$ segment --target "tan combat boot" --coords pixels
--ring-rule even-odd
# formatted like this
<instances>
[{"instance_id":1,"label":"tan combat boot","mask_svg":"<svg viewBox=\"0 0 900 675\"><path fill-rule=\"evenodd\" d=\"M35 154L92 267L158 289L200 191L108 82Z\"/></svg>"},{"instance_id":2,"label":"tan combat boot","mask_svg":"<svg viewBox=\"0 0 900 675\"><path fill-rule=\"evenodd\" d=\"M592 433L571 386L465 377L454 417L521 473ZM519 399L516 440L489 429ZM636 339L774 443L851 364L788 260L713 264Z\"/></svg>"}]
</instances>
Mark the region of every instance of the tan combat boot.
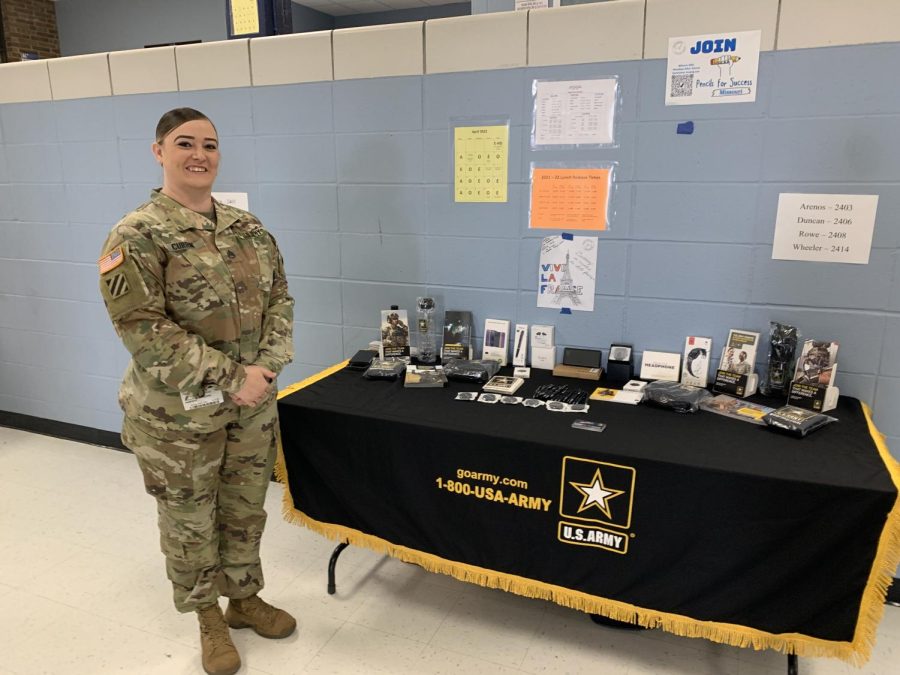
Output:
<instances>
[{"instance_id":1,"label":"tan combat boot","mask_svg":"<svg viewBox=\"0 0 900 675\"><path fill-rule=\"evenodd\" d=\"M260 599L256 594L246 599L231 599L225 614L225 619L230 627L236 629L251 627L262 637L277 639L286 637L294 632L296 625L295 619L285 611L274 607Z\"/></svg>"},{"instance_id":2,"label":"tan combat boot","mask_svg":"<svg viewBox=\"0 0 900 675\"><path fill-rule=\"evenodd\" d=\"M197 611L200 628L202 663L205 672L211 675L231 675L239 670L241 665L240 656L231 639L229 630L219 605L215 604Z\"/></svg>"}]
</instances>

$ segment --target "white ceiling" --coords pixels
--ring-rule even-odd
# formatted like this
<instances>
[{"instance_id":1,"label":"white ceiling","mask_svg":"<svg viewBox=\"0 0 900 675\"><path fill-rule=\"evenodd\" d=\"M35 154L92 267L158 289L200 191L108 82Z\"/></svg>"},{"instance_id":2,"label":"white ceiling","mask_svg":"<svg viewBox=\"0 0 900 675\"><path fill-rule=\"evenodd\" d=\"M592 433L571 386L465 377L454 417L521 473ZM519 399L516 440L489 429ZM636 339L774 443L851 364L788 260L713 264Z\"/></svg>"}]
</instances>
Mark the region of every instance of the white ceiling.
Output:
<instances>
[{"instance_id":1,"label":"white ceiling","mask_svg":"<svg viewBox=\"0 0 900 675\"><path fill-rule=\"evenodd\" d=\"M294 0L296 3L333 16L338 16L367 13L392 11L402 9L406 9L457 3L466 0L304 0L300 1Z\"/></svg>"}]
</instances>

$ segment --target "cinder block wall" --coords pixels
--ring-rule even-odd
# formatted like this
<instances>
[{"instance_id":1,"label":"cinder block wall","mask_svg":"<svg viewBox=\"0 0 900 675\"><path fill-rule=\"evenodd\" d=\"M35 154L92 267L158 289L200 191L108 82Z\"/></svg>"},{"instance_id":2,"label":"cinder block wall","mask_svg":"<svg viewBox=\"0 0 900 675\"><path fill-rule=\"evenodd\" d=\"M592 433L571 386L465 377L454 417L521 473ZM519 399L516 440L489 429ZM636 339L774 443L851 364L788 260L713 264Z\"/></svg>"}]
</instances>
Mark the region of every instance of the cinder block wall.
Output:
<instances>
[{"instance_id":1,"label":"cinder block wall","mask_svg":"<svg viewBox=\"0 0 900 675\"><path fill-rule=\"evenodd\" d=\"M900 56L898 8L891 0L848 3L796 0L751 3L617 0L568 8L496 14L272 38L112 53L0 66L0 409L110 430L120 428L116 391L127 356L113 333L97 292L95 258L110 226L161 181L149 149L158 115L177 104L197 107L214 118L222 138L223 161L217 190L249 192L250 206L280 241L295 297L297 361L281 379L285 385L342 359L377 336L378 309L395 303L412 310L417 295L433 294L444 308L471 308L480 327L487 317L557 324L560 345L603 347L621 339L643 349L680 351L686 334L712 335L717 353L730 327L767 331L770 319L799 325L806 336L841 341L839 384L843 392L868 401L895 454L900 454L900 94L891 85ZM536 272L541 232L527 230L529 162L537 159L617 161L611 230L600 234L596 310L567 316L536 307ZM880 198L871 261L866 266L772 261L771 247L778 194L785 191L878 194ZM753 104L667 108L663 105L667 38L671 35L762 28L759 96ZM617 150L534 152L529 147L532 81L536 78L589 78L618 76L623 97ZM450 127L456 118L483 115L506 115L511 122L510 197L507 204L454 204L451 193ZM676 135L676 123L694 120L692 136Z\"/></svg>"}]
</instances>

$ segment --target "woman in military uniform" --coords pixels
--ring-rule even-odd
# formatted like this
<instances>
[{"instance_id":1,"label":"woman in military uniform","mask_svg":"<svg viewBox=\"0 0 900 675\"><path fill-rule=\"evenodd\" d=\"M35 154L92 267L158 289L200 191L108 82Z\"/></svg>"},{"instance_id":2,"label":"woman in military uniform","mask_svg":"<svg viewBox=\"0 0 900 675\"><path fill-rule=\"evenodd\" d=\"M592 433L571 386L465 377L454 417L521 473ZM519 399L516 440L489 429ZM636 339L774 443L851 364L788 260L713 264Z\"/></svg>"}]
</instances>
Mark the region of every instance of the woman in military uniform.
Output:
<instances>
[{"instance_id":1,"label":"woman in military uniform","mask_svg":"<svg viewBox=\"0 0 900 675\"><path fill-rule=\"evenodd\" d=\"M294 632L296 621L286 612L267 604L256 595L264 585L258 549L266 518L264 500L275 457L277 417L275 377L292 358L293 300L289 294L282 259L274 240L253 215L214 200L211 193L220 158L217 131L207 116L188 107L168 111L159 121L151 151L163 170L163 186L151 193L149 201L124 217L111 231L99 260L101 293L115 329L131 355L118 398L125 415L122 442L136 454L148 493L157 499L161 544L178 611L198 613L204 670L215 675L237 672L241 662L228 629L250 627L266 638L282 638ZM217 601L220 593L230 599L224 616Z\"/></svg>"}]
</instances>

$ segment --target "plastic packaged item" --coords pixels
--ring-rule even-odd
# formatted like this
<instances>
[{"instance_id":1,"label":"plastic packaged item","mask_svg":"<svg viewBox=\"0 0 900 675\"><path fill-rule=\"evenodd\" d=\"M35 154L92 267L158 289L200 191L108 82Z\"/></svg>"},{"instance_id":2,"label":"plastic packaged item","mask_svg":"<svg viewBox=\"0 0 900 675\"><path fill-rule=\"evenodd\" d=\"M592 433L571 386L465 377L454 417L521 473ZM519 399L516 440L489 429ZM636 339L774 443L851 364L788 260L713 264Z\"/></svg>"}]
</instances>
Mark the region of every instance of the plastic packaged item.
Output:
<instances>
[{"instance_id":1,"label":"plastic packaged item","mask_svg":"<svg viewBox=\"0 0 900 675\"><path fill-rule=\"evenodd\" d=\"M701 401L711 397L710 392L705 389L675 382L663 381L656 381L648 384L644 389L645 400L662 407L681 413L695 413L699 410Z\"/></svg>"},{"instance_id":2,"label":"plastic packaged item","mask_svg":"<svg viewBox=\"0 0 900 675\"><path fill-rule=\"evenodd\" d=\"M571 424L571 428L576 429L593 431L594 432L601 432L605 430L607 424L583 419L578 419Z\"/></svg>"},{"instance_id":3,"label":"plastic packaged item","mask_svg":"<svg viewBox=\"0 0 900 675\"><path fill-rule=\"evenodd\" d=\"M794 359L799 337L798 328L776 322L770 322L770 341L766 377L762 386L762 393L771 396L787 396L794 370Z\"/></svg>"},{"instance_id":4,"label":"plastic packaged item","mask_svg":"<svg viewBox=\"0 0 900 675\"><path fill-rule=\"evenodd\" d=\"M404 372L406 368L406 362L401 359L374 359L368 369L363 373L363 377L370 379L378 379L397 380Z\"/></svg>"},{"instance_id":5,"label":"plastic packaged item","mask_svg":"<svg viewBox=\"0 0 900 675\"><path fill-rule=\"evenodd\" d=\"M446 385L447 379L440 366L408 366L406 372L404 386L408 388L431 388L442 387Z\"/></svg>"},{"instance_id":6,"label":"plastic packaged item","mask_svg":"<svg viewBox=\"0 0 900 675\"><path fill-rule=\"evenodd\" d=\"M546 404L546 409L553 412L565 412L586 413L590 411L590 406L582 403L574 404L567 403L560 401L548 401Z\"/></svg>"},{"instance_id":7,"label":"plastic packaged item","mask_svg":"<svg viewBox=\"0 0 900 675\"><path fill-rule=\"evenodd\" d=\"M762 419L770 428L803 438L810 433L832 422L838 421L834 417L802 408L788 405L777 409L766 415Z\"/></svg>"},{"instance_id":8,"label":"plastic packaged item","mask_svg":"<svg viewBox=\"0 0 900 675\"><path fill-rule=\"evenodd\" d=\"M442 365L444 372L448 379L452 380L468 382L478 382L485 383L498 372L501 366L499 362L494 360L473 360L451 359Z\"/></svg>"},{"instance_id":9,"label":"plastic packaged item","mask_svg":"<svg viewBox=\"0 0 900 675\"><path fill-rule=\"evenodd\" d=\"M436 341L433 332L433 316L435 308L435 303L433 298L429 297L419 297L416 302L417 306L417 318L418 352L417 357L420 362L428 364L434 363L437 357L436 348Z\"/></svg>"},{"instance_id":10,"label":"plastic packaged item","mask_svg":"<svg viewBox=\"0 0 900 675\"><path fill-rule=\"evenodd\" d=\"M455 397L455 400L468 401L473 401L478 399L479 393L477 392L458 392Z\"/></svg>"},{"instance_id":11,"label":"plastic packaged item","mask_svg":"<svg viewBox=\"0 0 900 675\"><path fill-rule=\"evenodd\" d=\"M534 394L534 398L549 402L553 401L560 402L572 405L583 404L587 402L588 396L588 392L563 384L545 384L538 387Z\"/></svg>"}]
</instances>

